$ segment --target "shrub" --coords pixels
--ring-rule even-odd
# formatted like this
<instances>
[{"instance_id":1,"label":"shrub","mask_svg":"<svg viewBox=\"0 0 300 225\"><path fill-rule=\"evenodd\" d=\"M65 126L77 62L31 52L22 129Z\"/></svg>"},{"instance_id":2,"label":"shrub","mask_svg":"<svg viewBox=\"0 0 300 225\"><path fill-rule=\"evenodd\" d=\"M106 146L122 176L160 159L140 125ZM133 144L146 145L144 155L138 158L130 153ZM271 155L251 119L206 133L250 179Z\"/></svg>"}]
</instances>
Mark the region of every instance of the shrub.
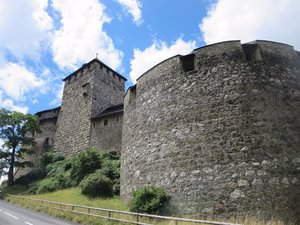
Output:
<instances>
[{"instance_id":1,"label":"shrub","mask_svg":"<svg viewBox=\"0 0 300 225\"><path fill-rule=\"evenodd\" d=\"M85 176L92 173L101 168L101 158L100 153L92 149L86 149L88 150L79 153L79 155L74 158L73 157L70 174L72 179L75 179L78 183L83 180Z\"/></svg>"},{"instance_id":2,"label":"shrub","mask_svg":"<svg viewBox=\"0 0 300 225\"><path fill-rule=\"evenodd\" d=\"M97 170L95 173L91 174L88 176L80 183L81 193L90 197L109 197L113 195L113 183L110 178L109 178L104 175L103 174L101 170Z\"/></svg>"},{"instance_id":3,"label":"shrub","mask_svg":"<svg viewBox=\"0 0 300 225\"><path fill-rule=\"evenodd\" d=\"M102 165L101 169L103 174L108 177L112 180L118 180L120 177L120 161L118 160L114 160L106 159L102 162Z\"/></svg>"},{"instance_id":4,"label":"shrub","mask_svg":"<svg viewBox=\"0 0 300 225\"><path fill-rule=\"evenodd\" d=\"M38 184L38 185L36 193L39 194L48 192L52 192L58 190L58 184L56 180L54 179L56 178L47 178L43 180Z\"/></svg>"},{"instance_id":5,"label":"shrub","mask_svg":"<svg viewBox=\"0 0 300 225\"><path fill-rule=\"evenodd\" d=\"M76 181L72 180L70 176L70 173L68 172L61 172L57 174L54 178L55 179L57 183L58 189L62 189L72 187L77 185Z\"/></svg>"},{"instance_id":6,"label":"shrub","mask_svg":"<svg viewBox=\"0 0 300 225\"><path fill-rule=\"evenodd\" d=\"M14 184L17 185L21 185L25 186L29 185L29 184L34 182L45 177L45 174L39 169L34 169L28 173L22 176L21 176L15 180Z\"/></svg>"},{"instance_id":7,"label":"shrub","mask_svg":"<svg viewBox=\"0 0 300 225\"><path fill-rule=\"evenodd\" d=\"M62 154L54 152L47 152L42 154L39 161L40 161L40 168L43 172L47 174L50 171L46 169L49 165L54 163L60 161L64 160L64 156Z\"/></svg>"},{"instance_id":8,"label":"shrub","mask_svg":"<svg viewBox=\"0 0 300 225\"><path fill-rule=\"evenodd\" d=\"M133 193L133 197L129 205L131 211L136 212L154 214L160 214L162 213L164 208L167 204L169 199L167 195L163 189L156 187L151 186L147 187L144 187L139 189L134 192Z\"/></svg>"},{"instance_id":9,"label":"shrub","mask_svg":"<svg viewBox=\"0 0 300 225\"><path fill-rule=\"evenodd\" d=\"M31 183L29 186L28 193L31 194L37 194L38 186L38 182L34 182L36 183Z\"/></svg>"}]
</instances>

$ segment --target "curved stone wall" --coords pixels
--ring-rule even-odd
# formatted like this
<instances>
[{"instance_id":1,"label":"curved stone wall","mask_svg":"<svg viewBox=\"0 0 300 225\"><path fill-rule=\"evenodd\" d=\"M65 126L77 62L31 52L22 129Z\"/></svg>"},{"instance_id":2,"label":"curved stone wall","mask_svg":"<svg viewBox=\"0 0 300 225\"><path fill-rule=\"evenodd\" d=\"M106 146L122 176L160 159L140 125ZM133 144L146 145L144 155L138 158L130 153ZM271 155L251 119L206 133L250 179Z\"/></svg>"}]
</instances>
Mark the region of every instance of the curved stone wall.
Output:
<instances>
[{"instance_id":1,"label":"curved stone wall","mask_svg":"<svg viewBox=\"0 0 300 225\"><path fill-rule=\"evenodd\" d=\"M239 41L229 41L195 49L190 55L173 57L157 65L138 79L136 86L129 89L125 95L121 163L121 196L128 200L131 194L136 188L148 185L162 186L170 194L175 205L184 213L194 213L232 216L245 214L266 217L277 216L293 219L299 217L300 205L300 86L300 54L288 45L272 42L258 41L241 45Z\"/></svg>"}]
</instances>

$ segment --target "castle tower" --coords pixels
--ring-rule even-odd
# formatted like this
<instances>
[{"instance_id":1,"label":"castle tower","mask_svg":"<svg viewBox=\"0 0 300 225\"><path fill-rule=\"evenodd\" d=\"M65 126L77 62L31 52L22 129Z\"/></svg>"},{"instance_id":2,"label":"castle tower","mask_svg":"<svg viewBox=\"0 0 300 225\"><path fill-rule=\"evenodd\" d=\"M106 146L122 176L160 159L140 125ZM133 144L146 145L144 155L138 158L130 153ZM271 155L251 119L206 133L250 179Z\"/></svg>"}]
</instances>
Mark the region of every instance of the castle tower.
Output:
<instances>
[{"instance_id":1,"label":"castle tower","mask_svg":"<svg viewBox=\"0 0 300 225\"><path fill-rule=\"evenodd\" d=\"M137 84L128 90L124 99L124 109L121 166L121 196L128 200L134 190L140 187L151 185L163 187L172 198L173 203L183 212L206 215L229 216L246 215L265 218L280 217L289 220L297 220L300 225L300 72L300 53L294 50L292 46L275 42L261 41L243 44L238 41L229 41L200 48L185 56L175 56L162 62L146 72L137 80Z\"/></svg>"},{"instance_id":2,"label":"castle tower","mask_svg":"<svg viewBox=\"0 0 300 225\"><path fill-rule=\"evenodd\" d=\"M127 79L122 76L97 59L94 59L88 63L87 63L64 79L64 88L61 108L57 123L57 130L55 136L55 143L54 147L55 151L62 152L67 155L73 155L86 148L91 146L91 136L92 122L90 120L106 109L115 105L122 104L124 93L124 84Z\"/></svg>"}]
</instances>

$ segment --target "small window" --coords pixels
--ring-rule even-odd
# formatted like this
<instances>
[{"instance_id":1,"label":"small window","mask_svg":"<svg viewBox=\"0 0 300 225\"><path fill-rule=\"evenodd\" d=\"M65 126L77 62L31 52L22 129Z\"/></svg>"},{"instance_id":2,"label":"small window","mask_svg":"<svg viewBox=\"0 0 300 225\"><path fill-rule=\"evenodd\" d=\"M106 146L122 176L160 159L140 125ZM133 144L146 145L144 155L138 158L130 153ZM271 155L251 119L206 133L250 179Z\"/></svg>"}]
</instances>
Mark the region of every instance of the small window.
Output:
<instances>
[{"instance_id":1,"label":"small window","mask_svg":"<svg viewBox=\"0 0 300 225\"><path fill-rule=\"evenodd\" d=\"M89 95L90 90L90 86L88 82L82 85L82 89L83 93L82 93L85 98Z\"/></svg>"},{"instance_id":2,"label":"small window","mask_svg":"<svg viewBox=\"0 0 300 225\"><path fill-rule=\"evenodd\" d=\"M108 120L106 120L108 119L104 120L104 126L107 126L108 124Z\"/></svg>"},{"instance_id":3,"label":"small window","mask_svg":"<svg viewBox=\"0 0 300 225\"><path fill-rule=\"evenodd\" d=\"M95 127L95 121L93 124L93 127Z\"/></svg>"},{"instance_id":4,"label":"small window","mask_svg":"<svg viewBox=\"0 0 300 225\"><path fill-rule=\"evenodd\" d=\"M186 72L191 71L195 69L194 60L195 56L194 54L190 54L185 56L180 57L180 58L184 72Z\"/></svg>"},{"instance_id":5,"label":"small window","mask_svg":"<svg viewBox=\"0 0 300 225\"><path fill-rule=\"evenodd\" d=\"M49 144L49 138L45 138L44 143L43 141L43 146L48 146Z\"/></svg>"},{"instance_id":6,"label":"small window","mask_svg":"<svg viewBox=\"0 0 300 225\"><path fill-rule=\"evenodd\" d=\"M119 121L119 118L117 116L117 121Z\"/></svg>"}]
</instances>

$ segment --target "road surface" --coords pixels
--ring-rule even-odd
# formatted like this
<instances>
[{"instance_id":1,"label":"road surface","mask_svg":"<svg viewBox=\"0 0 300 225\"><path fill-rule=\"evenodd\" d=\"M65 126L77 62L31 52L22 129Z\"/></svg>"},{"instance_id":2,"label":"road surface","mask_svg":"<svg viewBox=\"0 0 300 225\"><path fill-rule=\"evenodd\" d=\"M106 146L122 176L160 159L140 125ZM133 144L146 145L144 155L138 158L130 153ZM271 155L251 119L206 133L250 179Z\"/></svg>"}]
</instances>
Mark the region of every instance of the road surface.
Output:
<instances>
[{"instance_id":1,"label":"road surface","mask_svg":"<svg viewBox=\"0 0 300 225\"><path fill-rule=\"evenodd\" d=\"M60 219L41 213L30 210L11 204L8 203L2 200L0 200L0 225L79 225L65 220Z\"/></svg>"}]
</instances>

